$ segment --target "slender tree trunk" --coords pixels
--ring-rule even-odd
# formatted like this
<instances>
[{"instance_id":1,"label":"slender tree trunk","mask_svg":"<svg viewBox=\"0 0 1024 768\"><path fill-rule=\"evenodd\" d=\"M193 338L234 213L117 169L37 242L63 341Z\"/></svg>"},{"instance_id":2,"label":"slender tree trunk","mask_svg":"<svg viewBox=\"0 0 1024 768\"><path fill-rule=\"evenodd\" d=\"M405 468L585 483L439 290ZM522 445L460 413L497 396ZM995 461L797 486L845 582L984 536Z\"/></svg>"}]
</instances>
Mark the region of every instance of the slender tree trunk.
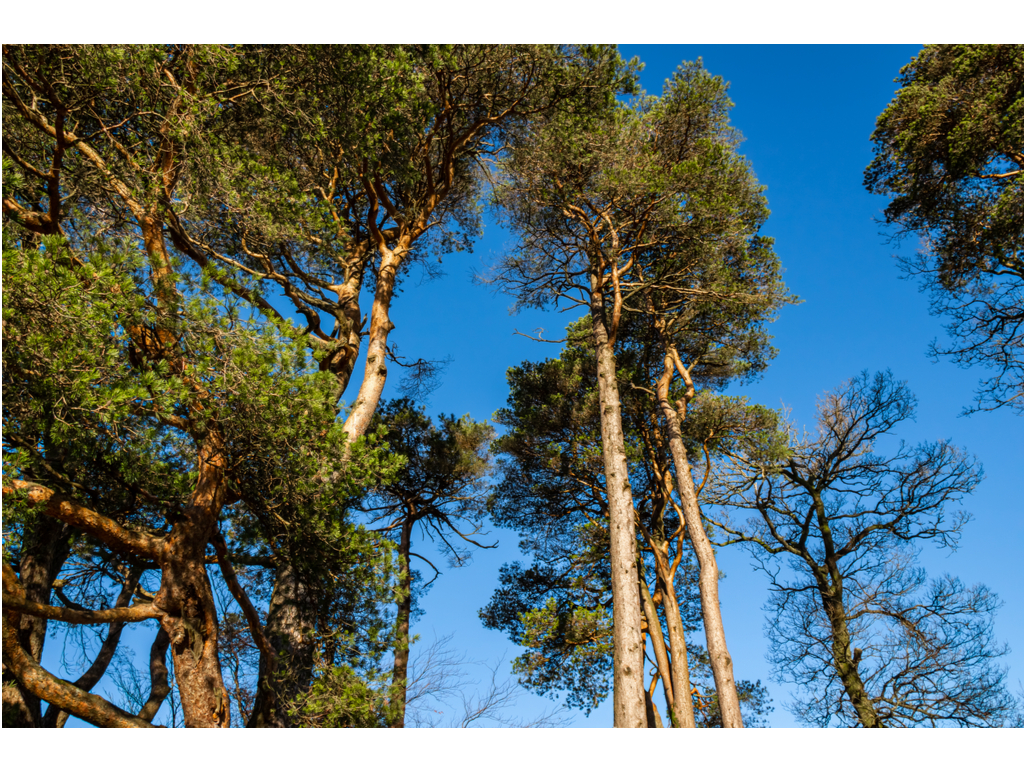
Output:
<instances>
[{"instance_id":1,"label":"slender tree trunk","mask_svg":"<svg viewBox=\"0 0 1024 768\"><path fill-rule=\"evenodd\" d=\"M686 641L679 607L671 580L663 579L665 586L663 608L666 620L671 657L671 670L674 699L673 713L676 727L696 728L691 689Z\"/></svg>"},{"instance_id":2,"label":"slender tree trunk","mask_svg":"<svg viewBox=\"0 0 1024 768\"><path fill-rule=\"evenodd\" d=\"M271 675L269 661L261 656L258 691L247 727L286 728L295 725L287 712L291 702L307 689L311 680L314 657L314 619L311 606L312 598L308 589L293 566L283 562L278 568L268 614L266 633L278 660L278 669L276 675Z\"/></svg>"},{"instance_id":3,"label":"slender tree trunk","mask_svg":"<svg viewBox=\"0 0 1024 768\"><path fill-rule=\"evenodd\" d=\"M735 684L732 661L727 648L718 592L719 573L714 552L705 532L688 459L682 437L679 415L669 400L669 386L674 368L670 358L666 355L665 373L658 382L658 398L667 426L669 445L676 471L679 493L685 521L699 564L699 585L708 652L722 716L723 727L743 727L738 695Z\"/></svg>"},{"instance_id":4,"label":"slender tree trunk","mask_svg":"<svg viewBox=\"0 0 1024 768\"><path fill-rule=\"evenodd\" d=\"M396 690L395 713L391 727L405 728L405 721L410 633L410 620L412 603L410 557L413 520L407 516L402 525L399 552L400 561L399 584L401 595L398 602L397 629L398 636L394 662L393 679Z\"/></svg>"},{"instance_id":5,"label":"slender tree trunk","mask_svg":"<svg viewBox=\"0 0 1024 768\"><path fill-rule=\"evenodd\" d=\"M598 387L601 415L601 432L609 516L611 580L613 597L614 679L614 727L646 727L645 688L643 682L643 649L641 637L641 607L637 586L635 513L631 494L622 425L614 354L605 321L603 298L595 282L591 291L591 316L593 320L593 340L597 357Z\"/></svg>"},{"instance_id":6,"label":"slender tree trunk","mask_svg":"<svg viewBox=\"0 0 1024 768\"><path fill-rule=\"evenodd\" d=\"M685 725L685 706L678 706L673 669L673 665L669 660L668 651L655 605L645 580L641 578L640 583L641 600L660 676L664 690L669 713L676 727L694 727ZM692 707L692 701L690 701L690 720L693 720ZM687 688L683 700L690 700Z\"/></svg>"},{"instance_id":7,"label":"slender tree trunk","mask_svg":"<svg viewBox=\"0 0 1024 768\"><path fill-rule=\"evenodd\" d=\"M150 695L138 714L139 718L148 722L152 722L171 690L166 662L167 651L170 643L170 637L161 626L151 646L150 657L150 667L151 689Z\"/></svg>"},{"instance_id":8,"label":"slender tree trunk","mask_svg":"<svg viewBox=\"0 0 1024 768\"><path fill-rule=\"evenodd\" d=\"M363 380L351 412L345 422L345 429L351 442L364 434L368 428L381 396L387 377L386 355L388 337L394 326L390 319L389 313L397 276L408 243L402 243L392 250L381 246L382 258L371 314L367 355Z\"/></svg>"},{"instance_id":9,"label":"slender tree trunk","mask_svg":"<svg viewBox=\"0 0 1024 768\"><path fill-rule=\"evenodd\" d=\"M858 669L858 660L852 651L850 635L845 610L842 601L840 588L838 598L822 594L822 602L832 630L832 640L831 649L834 666L862 726L866 728L881 728L886 727L874 707L866 690Z\"/></svg>"}]
</instances>

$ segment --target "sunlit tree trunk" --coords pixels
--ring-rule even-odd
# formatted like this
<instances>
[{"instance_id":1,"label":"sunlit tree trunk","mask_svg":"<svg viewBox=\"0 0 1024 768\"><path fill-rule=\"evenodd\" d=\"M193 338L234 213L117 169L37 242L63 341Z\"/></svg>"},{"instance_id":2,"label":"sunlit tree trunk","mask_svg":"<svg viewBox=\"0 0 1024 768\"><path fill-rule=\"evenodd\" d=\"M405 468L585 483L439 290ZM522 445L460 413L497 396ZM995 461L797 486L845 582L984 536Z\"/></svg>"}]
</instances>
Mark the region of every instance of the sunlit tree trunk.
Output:
<instances>
[{"instance_id":1,"label":"sunlit tree trunk","mask_svg":"<svg viewBox=\"0 0 1024 768\"><path fill-rule=\"evenodd\" d=\"M688 459L682 436L679 413L669 400L669 387L675 368L670 356L666 355L665 373L658 382L657 394L667 427L670 450L676 471L678 491L686 525L699 565L699 584L703 620L709 657L715 682L724 727L743 727L738 695L735 684L732 660L727 648L718 592L719 573L714 552L705 532ZM691 390L692 383L686 382Z\"/></svg>"},{"instance_id":2,"label":"sunlit tree trunk","mask_svg":"<svg viewBox=\"0 0 1024 768\"><path fill-rule=\"evenodd\" d=\"M218 615L205 565L206 548L216 530L217 521L226 495L223 449L211 435L200 450L197 486L181 520L175 524L165 543L161 558L162 574L161 587L153 602L167 614L160 622L170 637L170 649L186 727L230 727L228 693L222 679L218 647Z\"/></svg>"},{"instance_id":3,"label":"sunlit tree trunk","mask_svg":"<svg viewBox=\"0 0 1024 768\"><path fill-rule=\"evenodd\" d=\"M291 702L307 688L311 679L314 659L314 621L308 587L303 583L295 567L283 561L278 567L268 614L266 634L278 661L276 672L265 654L261 653L259 684L252 715L247 723L248 727L286 728L295 725L288 711Z\"/></svg>"},{"instance_id":4,"label":"sunlit tree trunk","mask_svg":"<svg viewBox=\"0 0 1024 768\"><path fill-rule=\"evenodd\" d=\"M606 324L603 298L594 277L592 281L591 315L593 322L593 338L597 359L599 401L601 410L601 429L609 518L611 578L613 599L614 643L614 727L646 727L647 719L643 678L643 649L641 641L641 608L637 586L635 514L629 480L616 374L615 357Z\"/></svg>"}]
</instances>

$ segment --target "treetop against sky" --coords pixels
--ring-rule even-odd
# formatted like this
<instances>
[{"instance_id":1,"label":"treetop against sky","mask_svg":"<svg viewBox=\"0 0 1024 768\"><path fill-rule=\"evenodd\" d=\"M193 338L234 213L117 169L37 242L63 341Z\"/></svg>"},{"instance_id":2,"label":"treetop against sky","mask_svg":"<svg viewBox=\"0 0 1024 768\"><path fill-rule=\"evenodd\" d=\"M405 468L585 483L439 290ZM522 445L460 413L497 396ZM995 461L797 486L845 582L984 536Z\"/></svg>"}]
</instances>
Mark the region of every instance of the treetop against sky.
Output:
<instances>
[{"instance_id":1,"label":"treetop against sky","mask_svg":"<svg viewBox=\"0 0 1024 768\"><path fill-rule=\"evenodd\" d=\"M1024 510L1014 483L1021 458L1020 417L1007 408L963 417L960 412L971 403L981 375L977 369L961 370L950 358L929 359L929 344L944 341L943 319L929 315L929 297L901 271L894 255L910 260L921 245L911 236L893 243L882 219L887 200L864 190L864 169L872 162L874 123L895 95L899 70L920 52L920 46L623 45L619 49L625 61L637 57L645 64L638 81L645 92L657 95L682 62L701 60L705 69L729 82L730 122L745 138L738 148L762 186L770 213L759 234L773 238L787 287L800 303L781 307L778 319L767 327L778 354L759 378L726 391L770 408L784 407L795 426L813 431L818 402L858 373L889 370L917 396L917 417L879 440L879 453L897 454L900 439L912 444L941 440L966 449L984 469L984 480L962 504L974 519L964 528L955 554L924 547L920 558L933 578L951 572L967 586L982 582L1005 602L995 621L995 637L1017 647L1024 639L1019 577L1011 567L1024 534ZM471 238L471 250L446 254L435 248L426 264L412 264L396 290L390 312L390 344L405 358L446 361L426 402L428 415L465 414L480 422L507 405L507 370L524 362L557 357L564 346L525 338L562 339L567 325L584 314L580 308L510 311L511 299L479 281L517 240L485 209L481 237ZM487 605L499 583L499 567L520 557L514 531L498 528L483 540L495 549L475 549L467 567L445 568L413 611L412 633L422 638L412 646L411 661L436 638L454 634L453 644L477 660L508 663L522 651L499 632L484 628L477 613ZM721 604L736 680L764 682L776 705L768 720L775 727L798 724L783 706L797 687L773 681L764 629L769 580L752 567L749 553L736 546L718 550ZM611 696L587 717L575 714L574 726L611 726ZM149 654L149 635L128 624L123 641L143 660ZM412 549L436 563L445 550L413 530ZM518 700L517 713L528 719L551 704L527 693ZM383 398L402 396L403 369L391 364ZM1024 674L1019 648L1005 659L1011 691ZM61 642L49 640L42 661L51 671L60 668ZM453 201L466 224L456 235L472 234L475 211L461 199ZM270 303L305 328L307 322L283 296ZM364 371L366 344L356 360L345 360L347 370ZM357 397L355 383L344 396L350 404ZM95 692L116 695L101 682Z\"/></svg>"}]
</instances>

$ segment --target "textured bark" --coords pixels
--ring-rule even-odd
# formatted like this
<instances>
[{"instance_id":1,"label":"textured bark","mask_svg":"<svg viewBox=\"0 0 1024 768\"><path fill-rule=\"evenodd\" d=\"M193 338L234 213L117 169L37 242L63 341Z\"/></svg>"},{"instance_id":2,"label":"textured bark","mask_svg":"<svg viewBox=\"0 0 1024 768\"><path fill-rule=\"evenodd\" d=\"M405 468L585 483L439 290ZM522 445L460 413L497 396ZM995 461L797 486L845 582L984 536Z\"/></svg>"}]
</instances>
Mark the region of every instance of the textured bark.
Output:
<instances>
[{"instance_id":1,"label":"textured bark","mask_svg":"<svg viewBox=\"0 0 1024 768\"><path fill-rule=\"evenodd\" d=\"M396 690L396 712L391 725L398 728L405 728L405 718L408 672L410 632L410 621L412 604L410 559L411 545L411 534L414 520L407 516L403 522L399 547L400 568L399 573L399 585L402 592L398 605L397 626L398 643L395 653L393 679Z\"/></svg>"},{"instance_id":2,"label":"textured bark","mask_svg":"<svg viewBox=\"0 0 1024 768\"><path fill-rule=\"evenodd\" d=\"M34 483L18 480L10 480L3 488L4 495L18 491L26 491L28 503L46 515L92 535L116 551L156 560L164 550L165 541L161 538L125 528L114 521L56 493L52 490Z\"/></svg>"},{"instance_id":3,"label":"textured bark","mask_svg":"<svg viewBox=\"0 0 1024 768\"><path fill-rule=\"evenodd\" d=\"M308 588L302 582L294 567L283 563L278 569L266 624L266 634L276 658L278 669L274 673L267 654L261 652L259 687L247 727L280 728L292 727L294 723L288 713L289 704L307 689L312 677L314 654L312 602Z\"/></svg>"},{"instance_id":4,"label":"textured bark","mask_svg":"<svg viewBox=\"0 0 1024 768\"><path fill-rule=\"evenodd\" d=\"M718 592L719 573L713 549L705 533L687 454L682 437L679 414L669 400L669 386L674 368L671 358L666 355L665 372L658 384L658 398L667 426L670 450L676 471L678 490L685 521L699 565L699 584L703 620L709 656L722 715L723 727L743 727L738 695L735 683L732 661L727 648Z\"/></svg>"},{"instance_id":5,"label":"textured bark","mask_svg":"<svg viewBox=\"0 0 1024 768\"><path fill-rule=\"evenodd\" d=\"M181 519L174 526L159 557L162 573L161 587L153 604L165 612L161 624L170 637L170 648L186 727L230 727L229 698L222 679L218 649L218 615L205 565L205 550L216 531L216 523L226 495L224 457L215 435L209 434L199 453L199 475L196 487Z\"/></svg>"},{"instance_id":6,"label":"textured bark","mask_svg":"<svg viewBox=\"0 0 1024 768\"><path fill-rule=\"evenodd\" d=\"M345 422L345 428L350 443L365 434L378 404L387 378L386 358L388 337L394 326L390 319L389 313L397 276L407 244L403 244L393 249L381 246L382 259L377 278L377 285L371 313L368 345L364 376L351 412Z\"/></svg>"},{"instance_id":7,"label":"textured bark","mask_svg":"<svg viewBox=\"0 0 1024 768\"><path fill-rule=\"evenodd\" d=\"M691 684L688 666L687 648L680 610L671 579L665 579L665 589L663 606L671 654L671 674L673 690L675 697L672 711L676 727L692 728L696 727L692 698L690 694Z\"/></svg>"},{"instance_id":8,"label":"textured bark","mask_svg":"<svg viewBox=\"0 0 1024 768\"><path fill-rule=\"evenodd\" d=\"M593 341L597 357L598 389L601 412L601 432L609 516L611 577L613 598L614 678L614 727L646 727L647 721L643 680L643 650L641 632L641 607L637 585L635 513L629 481L613 348L606 324L602 295L596 284L591 289L591 316L593 320Z\"/></svg>"},{"instance_id":9,"label":"textured bark","mask_svg":"<svg viewBox=\"0 0 1024 768\"><path fill-rule=\"evenodd\" d=\"M99 624L132 622L158 618L162 618L163 612L152 604L143 604L129 607L125 606L110 609L88 610L78 610L43 604L28 600L18 595L4 596L11 608L20 612L23 618L28 615L74 624Z\"/></svg>"}]
</instances>

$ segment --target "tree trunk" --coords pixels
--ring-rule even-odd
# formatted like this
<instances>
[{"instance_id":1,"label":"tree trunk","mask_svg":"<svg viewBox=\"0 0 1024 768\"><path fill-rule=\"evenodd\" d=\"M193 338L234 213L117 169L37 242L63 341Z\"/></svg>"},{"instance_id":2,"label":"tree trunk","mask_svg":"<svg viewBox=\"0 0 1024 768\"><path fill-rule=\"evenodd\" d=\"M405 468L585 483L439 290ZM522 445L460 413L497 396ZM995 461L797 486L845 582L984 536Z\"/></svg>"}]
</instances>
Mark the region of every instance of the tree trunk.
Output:
<instances>
[{"instance_id":1,"label":"tree trunk","mask_svg":"<svg viewBox=\"0 0 1024 768\"><path fill-rule=\"evenodd\" d=\"M732 661L727 649L718 593L719 574L715 554L705 532L687 454L682 438L679 415L669 400L669 389L673 368L670 358L666 357L665 365L666 373L658 382L658 398L667 426L670 448L676 472L678 489L686 525L699 565L699 585L708 652L722 716L723 727L743 727L738 695L735 684Z\"/></svg>"},{"instance_id":2,"label":"tree trunk","mask_svg":"<svg viewBox=\"0 0 1024 768\"><path fill-rule=\"evenodd\" d=\"M688 666L687 648L680 610L676 597L672 580L663 577L663 582L665 586L663 608L666 620L671 657L671 673L674 699L672 712L675 727L696 728L691 692L691 684Z\"/></svg>"},{"instance_id":3,"label":"tree trunk","mask_svg":"<svg viewBox=\"0 0 1024 768\"><path fill-rule=\"evenodd\" d=\"M824 608L832 629L832 641L831 648L834 666L862 726L866 728L881 728L886 727L874 707L867 693L858 669L858 660L852 652L850 636L844 607L841 598L830 597L823 594L822 599Z\"/></svg>"},{"instance_id":4,"label":"tree trunk","mask_svg":"<svg viewBox=\"0 0 1024 768\"><path fill-rule=\"evenodd\" d=\"M161 622L171 639L171 653L186 727L230 727L228 694L222 679L218 649L218 615L205 565L206 548L216 530L217 521L226 493L224 466L225 460L217 439L211 434L199 451L199 479L182 519L175 524L165 543L161 557L162 583L154 603L167 614Z\"/></svg>"},{"instance_id":5,"label":"tree trunk","mask_svg":"<svg viewBox=\"0 0 1024 768\"><path fill-rule=\"evenodd\" d=\"M397 629L397 643L394 662L393 680L396 691L395 712L391 727L405 728L405 718L410 636L410 620L412 603L410 557L413 521L408 517L403 521L399 551L400 562L399 579L401 594L398 602Z\"/></svg>"},{"instance_id":6,"label":"tree trunk","mask_svg":"<svg viewBox=\"0 0 1024 768\"><path fill-rule=\"evenodd\" d=\"M683 702L689 702L689 715L690 725L686 725L685 703L679 702L676 693L674 666L669 660L668 651L655 605L645 580L641 577L640 582L641 600L660 676L664 690L669 713L675 727L693 727L692 701L688 694L689 688L684 689Z\"/></svg>"},{"instance_id":7,"label":"tree trunk","mask_svg":"<svg viewBox=\"0 0 1024 768\"><path fill-rule=\"evenodd\" d=\"M365 434L378 404L387 378L386 354L389 335L394 326L390 319L389 313L397 276L408 243L402 243L392 249L381 246L382 259L377 278L377 285L371 312L366 362L363 380L358 394L344 426L350 442Z\"/></svg>"},{"instance_id":8,"label":"tree trunk","mask_svg":"<svg viewBox=\"0 0 1024 768\"><path fill-rule=\"evenodd\" d=\"M312 597L293 566L283 562L278 568L266 626L266 635L277 657L277 673L271 676L269 661L261 656L258 691L247 727L276 728L292 727L294 723L287 710L295 698L306 691L312 678L314 658L314 620L311 607Z\"/></svg>"},{"instance_id":9,"label":"tree trunk","mask_svg":"<svg viewBox=\"0 0 1024 768\"><path fill-rule=\"evenodd\" d=\"M593 322L593 340L597 357L598 389L601 412L601 432L609 516L611 577L613 601L614 677L614 727L646 727L647 721L643 680L643 648L641 638L641 607L637 586L635 514L629 481L617 383L615 358L605 321L603 298L595 280L591 293L591 315Z\"/></svg>"}]
</instances>

